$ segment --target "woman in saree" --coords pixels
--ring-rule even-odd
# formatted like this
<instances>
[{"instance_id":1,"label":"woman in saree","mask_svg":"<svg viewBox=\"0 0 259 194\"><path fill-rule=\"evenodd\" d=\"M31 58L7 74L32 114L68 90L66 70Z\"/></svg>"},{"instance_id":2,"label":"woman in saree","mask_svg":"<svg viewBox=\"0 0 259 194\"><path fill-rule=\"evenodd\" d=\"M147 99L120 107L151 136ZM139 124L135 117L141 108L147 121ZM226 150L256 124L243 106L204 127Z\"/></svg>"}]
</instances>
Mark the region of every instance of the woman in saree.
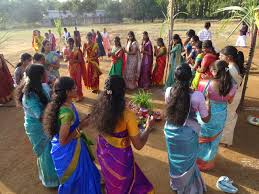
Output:
<instances>
[{"instance_id":1,"label":"woman in saree","mask_svg":"<svg viewBox=\"0 0 259 194\"><path fill-rule=\"evenodd\" d=\"M26 77L25 81L20 84L16 90L16 98L17 104L22 106L24 110L24 123L25 131L32 145L33 150L37 157L37 163L39 175L39 178L44 186L50 188L59 186L59 181L55 171L52 158L50 153L51 149L51 143L48 137L44 132L42 122L43 112L49 100L48 98L49 94L45 91L42 85L46 80L46 74L43 66L39 65L30 65L26 70Z\"/></svg>"},{"instance_id":2,"label":"woman in saree","mask_svg":"<svg viewBox=\"0 0 259 194\"><path fill-rule=\"evenodd\" d=\"M198 68L201 67L201 63L203 59L204 55L204 53L202 51L202 43L203 42L199 41L195 44L195 51L197 55L194 62L194 65L190 65L189 63L189 65L191 68L194 75L194 77L192 81L192 88L195 90L199 89L198 88L198 86L200 78L200 73L198 72L197 71Z\"/></svg>"},{"instance_id":3,"label":"woman in saree","mask_svg":"<svg viewBox=\"0 0 259 194\"><path fill-rule=\"evenodd\" d=\"M183 49L183 47L181 39L179 35L178 34L174 34L172 44L172 48L170 52L169 70L169 73L165 84L165 88L170 87L174 84L174 74L176 67L183 63L183 59L181 53Z\"/></svg>"},{"instance_id":4,"label":"woman in saree","mask_svg":"<svg viewBox=\"0 0 259 194\"><path fill-rule=\"evenodd\" d=\"M155 45L155 52L154 54L156 58L156 63L154 69L152 73L152 84L156 86L162 86L163 84L164 70L165 70L167 55L167 50L165 46L164 42L162 38L158 38L157 41L157 48Z\"/></svg>"},{"instance_id":5,"label":"woman in saree","mask_svg":"<svg viewBox=\"0 0 259 194\"><path fill-rule=\"evenodd\" d=\"M134 113L125 106L125 83L123 77L115 75L108 78L105 83L105 91L100 95L99 99L93 109L91 114L93 126L100 132L97 142L97 156L101 169L105 183L105 190L107 194L147 194L154 193L153 186L145 176L135 161L131 144L132 143L135 148L139 150L146 144L151 128L152 117L147 118L146 127L142 133L138 128L136 117Z\"/></svg>"},{"instance_id":6,"label":"woman in saree","mask_svg":"<svg viewBox=\"0 0 259 194\"><path fill-rule=\"evenodd\" d=\"M8 67L6 63L3 55L1 53L0 55L0 90L0 104L4 104L10 101L11 101L12 97L12 93L14 88L14 83Z\"/></svg>"},{"instance_id":7,"label":"woman in saree","mask_svg":"<svg viewBox=\"0 0 259 194\"><path fill-rule=\"evenodd\" d=\"M44 39L43 35L42 37L39 30L34 30L33 33L32 42L32 46L34 50L36 53L41 51L42 45L42 43Z\"/></svg>"},{"instance_id":8,"label":"woman in saree","mask_svg":"<svg viewBox=\"0 0 259 194\"><path fill-rule=\"evenodd\" d=\"M201 174L196 164L199 145L199 138L200 126L196 118L196 114L200 114L203 121L208 122L210 118L209 104L205 100L204 95L198 91L192 91L190 88L190 82L192 78L192 74L191 69L188 64L182 64L176 68L175 75L175 83L173 87L167 88L165 95L165 101L167 105L166 112L166 121L164 131L168 152L168 156L170 168L170 183L171 189L175 191L178 194L201 194L206 191L206 187L201 176Z\"/></svg>"},{"instance_id":9,"label":"woman in saree","mask_svg":"<svg viewBox=\"0 0 259 194\"><path fill-rule=\"evenodd\" d=\"M223 136L221 142L222 143L226 145L232 145L233 141L234 131L238 117L237 110L240 103L243 87L242 81L245 73L244 62L244 57L243 52L237 50L235 47L231 46L226 46L220 53L220 59L226 61L228 64L229 72L232 78L232 82L237 85L237 90L234 98L232 103L228 105L228 111L227 118L223 132Z\"/></svg>"},{"instance_id":10,"label":"woman in saree","mask_svg":"<svg viewBox=\"0 0 259 194\"><path fill-rule=\"evenodd\" d=\"M112 51L107 55L112 57L112 67L109 73L110 76L115 75L121 76L122 77L124 72L125 66L125 54L123 48L122 49L120 39L117 35L114 40L114 43L115 45L112 50Z\"/></svg>"},{"instance_id":11,"label":"woman in saree","mask_svg":"<svg viewBox=\"0 0 259 194\"><path fill-rule=\"evenodd\" d=\"M105 53L109 53L110 51L111 46L110 45L110 38L109 34L106 29L105 27L104 30L102 34L103 41L103 45L105 50Z\"/></svg>"},{"instance_id":12,"label":"woman in saree","mask_svg":"<svg viewBox=\"0 0 259 194\"><path fill-rule=\"evenodd\" d=\"M60 76L59 70L60 66L60 58L57 52L53 51L51 51L51 45L49 41L48 40L44 40L42 44L42 48L41 53L44 54L45 58L45 65L44 65L46 72L47 70L48 77L48 81L52 83L54 83L55 79L59 78Z\"/></svg>"},{"instance_id":13,"label":"woman in saree","mask_svg":"<svg viewBox=\"0 0 259 194\"><path fill-rule=\"evenodd\" d=\"M214 63L211 67L211 72L213 76L213 79L208 81L203 92L208 97L210 101L211 111L211 118L209 122L205 123L199 118L199 122L201 125L201 130L199 140L199 149L197 162L199 169L203 171L207 171L213 169L215 166L214 160L216 156L218 150L218 146L220 142L227 115L227 104L232 102L234 96L236 91L236 86L232 84L231 76L229 72L228 64L225 61L219 60Z\"/></svg>"},{"instance_id":14,"label":"woman in saree","mask_svg":"<svg viewBox=\"0 0 259 194\"><path fill-rule=\"evenodd\" d=\"M187 58L190 54L192 50L192 44L191 40L195 35L196 37L196 32L192 29L191 29L187 31L186 34L186 38L183 43L184 51L185 49L184 54L185 58Z\"/></svg>"},{"instance_id":15,"label":"woman in saree","mask_svg":"<svg viewBox=\"0 0 259 194\"><path fill-rule=\"evenodd\" d=\"M138 43L137 43L134 32L130 31L128 34L128 38L127 45L125 51L125 52L127 55L127 60L125 69L124 78L126 84L126 88L130 89L132 90L137 88L140 74L141 60L141 56Z\"/></svg>"},{"instance_id":16,"label":"woman in saree","mask_svg":"<svg viewBox=\"0 0 259 194\"><path fill-rule=\"evenodd\" d=\"M152 44L149 38L148 33L149 32L144 31L143 34L143 38L141 50L142 55L142 59L141 66L140 75L138 83L139 87L144 89L147 90L151 84L151 77L153 62L153 49Z\"/></svg>"},{"instance_id":17,"label":"woman in saree","mask_svg":"<svg viewBox=\"0 0 259 194\"><path fill-rule=\"evenodd\" d=\"M91 89L93 93L98 93L99 91L99 77L102 73L99 67L98 50L98 45L97 43L93 41L93 36L91 32L90 31L87 35L87 43L84 43L83 50L83 55L85 59L86 63L86 75L87 79L85 85L88 89Z\"/></svg>"},{"instance_id":18,"label":"woman in saree","mask_svg":"<svg viewBox=\"0 0 259 194\"><path fill-rule=\"evenodd\" d=\"M24 76L24 74L26 67L30 65L32 62L32 56L28 53L23 53L20 58L20 61L16 66L14 73L14 82L15 86L18 86L21 82Z\"/></svg>"},{"instance_id":19,"label":"woman in saree","mask_svg":"<svg viewBox=\"0 0 259 194\"><path fill-rule=\"evenodd\" d=\"M218 57L214 48L211 40L205 40L202 45L203 51L203 58L201 64L201 65L196 71L196 75L195 76L197 80L196 81L198 84L198 88L201 87L203 86L201 85L200 87L200 81L203 80L207 80L212 78L213 77L211 72L210 71L210 66L212 66L214 62L218 59Z\"/></svg>"},{"instance_id":20,"label":"woman in saree","mask_svg":"<svg viewBox=\"0 0 259 194\"><path fill-rule=\"evenodd\" d=\"M73 98L77 97L76 86L73 80L69 77L61 77L55 81L53 89L54 93L51 101L48 105L44 114L43 122L46 130L48 130L52 139L51 141L52 145L51 154L57 175L60 181L60 184L58 190L58 194L101 194L100 175L95 165L92 160L94 159L90 149L91 141L87 139L85 135L79 129L88 125L88 121L87 117L80 122L78 113L72 101Z\"/></svg>"},{"instance_id":21,"label":"woman in saree","mask_svg":"<svg viewBox=\"0 0 259 194\"><path fill-rule=\"evenodd\" d=\"M96 41L98 45L98 57L101 57L106 56L105 50L103 44L103 39L101 34L98 30L97 32L97 36Z\"/></svg>"},{"instance_id":22,"label":"woman in saree","mask_svg":"<svg viewBox=\"0 0 259 194\"><path fill-rule=\"evenodd\" d=\"M76 100L77 102L82 100L83 99L82 84L82 77L84 81L88 79L85 76L86 69L83 57L83 54L80 48L75 45L74 39L70 37L68 40L68 45L69 47L65 49L64 54L65 61L68 62L68 68L70 77L73 79L76 85L77 91L77 96Z\"/></svg>"}]
</instances>

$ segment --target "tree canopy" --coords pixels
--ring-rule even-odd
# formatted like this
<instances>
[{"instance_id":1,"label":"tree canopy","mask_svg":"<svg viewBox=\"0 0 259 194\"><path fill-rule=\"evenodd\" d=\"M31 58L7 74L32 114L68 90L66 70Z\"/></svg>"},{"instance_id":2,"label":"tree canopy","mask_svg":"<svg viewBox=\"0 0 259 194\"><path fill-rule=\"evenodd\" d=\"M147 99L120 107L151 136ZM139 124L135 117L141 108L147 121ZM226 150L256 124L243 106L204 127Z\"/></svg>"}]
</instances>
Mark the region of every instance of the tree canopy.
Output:
<instances>
[{"instance_id":1,"label":"tree canopy","mask_svg":"<svg viewBox=\"0 0 259 194\"><path fill-rule=\"evenodd\" d=\"M108 17L113 17L118 19L127 18L135 20L152 20L157 18L164 19L164 14L166 16L168 0L70 0L63 2L56 0L7 0L3 1L0 1L0 23L5 23L14 21L28 23L34 23L39 21L43 18L43 14L49 9L53 10L54 9L62 11L66 11L68 10L75 14L75 16L82 16L82 13L87 13L95 11L97 9L104 9ZM227 0L229 1L221 0L175 0L175 12L187 12L188 16L183 15L180 17L197 18L203 19L208 18L220 18L225 17L227 13L215 13L218 8L229 6L240 6L243 0Z\"/></svg>"}]
</instances>

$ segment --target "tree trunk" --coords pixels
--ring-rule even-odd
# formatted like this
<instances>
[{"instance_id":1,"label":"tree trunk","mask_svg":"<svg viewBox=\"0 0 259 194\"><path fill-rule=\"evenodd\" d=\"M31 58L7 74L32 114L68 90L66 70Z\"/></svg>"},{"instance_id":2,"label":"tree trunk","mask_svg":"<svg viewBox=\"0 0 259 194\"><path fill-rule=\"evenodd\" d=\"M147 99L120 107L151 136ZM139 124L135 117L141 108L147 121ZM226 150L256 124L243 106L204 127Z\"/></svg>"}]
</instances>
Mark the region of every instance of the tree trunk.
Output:
<instances>
[{"instance_id":1,"label":"tree trunk","mask_svg":"<svg viewBox=\"0 0 259 194\"><path fill-rule=\"evenodd\" d=\"M174 10L176 3L175 5L176 0L169 0L168 6L167 9L167 14L170 20L170 27L168 35L168 53L167 58L168 58L166 67L165 72L165 77L164 75L165 81L166 81L169 69L170 52L170 45L172 38L173 31L174 25L174 20L175 8Z\"/></svg>"},{"instance_id":2,"label":"tree trunk","mask_svg":"<svg viewBox=\"0 0 259 194\"><path fill-rule=\"evenodd\" d=\"M247 68L244 82L243 92L242 90L242 95L240 103L240 106L243 107L245 95L247 87L248 81L250 70L252 63L254 55L255 48L256 44L257 34L258 28L256 24L253 27L252 35L251 39L251 43L249 52L247 66L246 64Z\"/></svg>"}]
</instances>

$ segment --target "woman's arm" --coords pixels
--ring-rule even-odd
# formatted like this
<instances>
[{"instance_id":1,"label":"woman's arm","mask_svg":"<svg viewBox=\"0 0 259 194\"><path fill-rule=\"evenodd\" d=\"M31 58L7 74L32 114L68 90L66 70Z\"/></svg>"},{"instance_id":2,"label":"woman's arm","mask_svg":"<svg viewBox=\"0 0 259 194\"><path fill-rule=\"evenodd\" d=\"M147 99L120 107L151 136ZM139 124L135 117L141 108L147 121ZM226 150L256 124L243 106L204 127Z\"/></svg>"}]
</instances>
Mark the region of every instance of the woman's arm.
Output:
<instances>
[{"instance_id":1,"label":"woman's arm","mask_svg":"<svg viewBox=\"0 0 259 194\"><path fill-rule=\"evenodd\" d=\"M137 46L133 44L132 47L132 51L127 51L127 54L130 55L136 55L138 50L138 47Z\"/></svg>"},{"instance_id":2,"label":"woman's arm","mask_svg":"<svg viewBox=\"0 0 259 194\"><path fill-rule=\"evenodd\" d=\"M75 130L71 133L69 132L71 124L71 122L66 122L68 123L62 124L61 125L59 133L59 142L61 145L65 145L71 141L72 139L76 139L76 138L80 137L80 133L76 130Z\"/></svg>"},{"instance_id":3,"label":"woman's arm","mask_svg":"<svg viewBox=\"0 0 259 194\"><path fill-rule=\"evenodd\" d=\"M138 133L138 135L132 137L131 135L130 138L134 147L138 150L141 150L143 148L147 141L150 133L151 131L151 125L150 127L152 119L151 117L152 116L148 117L146 124L146 128L145 129L142 133Z\"/></svg>"}]
</instances>

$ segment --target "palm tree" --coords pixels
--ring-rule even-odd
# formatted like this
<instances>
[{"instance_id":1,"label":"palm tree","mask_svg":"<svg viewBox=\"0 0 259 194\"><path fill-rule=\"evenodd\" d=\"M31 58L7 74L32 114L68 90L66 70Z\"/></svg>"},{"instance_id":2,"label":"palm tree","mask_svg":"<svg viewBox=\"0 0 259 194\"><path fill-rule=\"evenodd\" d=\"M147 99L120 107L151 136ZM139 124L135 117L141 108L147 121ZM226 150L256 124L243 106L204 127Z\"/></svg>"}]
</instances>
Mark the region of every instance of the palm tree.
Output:
<instances>
[{"instance_id":1,"label":"palm tree","mask_svg":"<svg viewBox=\"0 0 259 194\"><path fill-rule=\"evenodd\" d=\"M242 96L240 104L242 107L244 100L245 94L246 92L249 75L250 70L253 60L256 43L258 27L256 24L256 17L258 13L259 9L259 7L258 0L245 0L247 1L243 1L242 6L231 6L218 9L217 13L223 12L227 12L231 14L230 19L229 17L226 23L226 24L230 21L234 19L239 19L240 21L232 31L229 36L228 38L237 30L240 25L244 22L249 26L251 34L251 40L249 53L247 62L246 67L246 72L244 82L244 87L242 92Z\"/></svg>"}]
</instances>

